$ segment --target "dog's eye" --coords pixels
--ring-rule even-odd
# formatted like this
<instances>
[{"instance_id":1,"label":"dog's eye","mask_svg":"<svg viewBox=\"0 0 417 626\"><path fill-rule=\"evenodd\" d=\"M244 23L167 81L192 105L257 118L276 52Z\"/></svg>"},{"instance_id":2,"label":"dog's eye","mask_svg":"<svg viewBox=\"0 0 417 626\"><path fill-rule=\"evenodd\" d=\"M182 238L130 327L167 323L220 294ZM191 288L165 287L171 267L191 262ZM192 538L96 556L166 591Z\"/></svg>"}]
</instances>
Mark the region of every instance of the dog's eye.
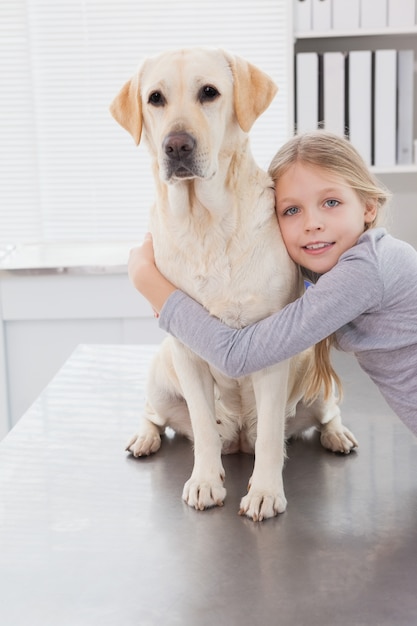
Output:
<instances>
[{"instance_id":1,"label":"dog's eye","mask_svg":"<svg viewBox=\"0 0 417 626\"><path fill-rule=\"evenodd\" d=\"M205 85L201 90L199 96L200 102L211 101L217 98L220 94L218 90L214 87L210 85Z\"/></svg>"},{"instance_id":2,"label":"dog's eye","mask_svg":"<svg viewBox=\"0 0 417 626\"><path fill-rule=\"evenodd\" d=\"M163 95L160 92L156 91L151 93L148 99L148 103L149 103L155 106L162 106L165 104L165 100Z\"/></svg>"}]
</instances>

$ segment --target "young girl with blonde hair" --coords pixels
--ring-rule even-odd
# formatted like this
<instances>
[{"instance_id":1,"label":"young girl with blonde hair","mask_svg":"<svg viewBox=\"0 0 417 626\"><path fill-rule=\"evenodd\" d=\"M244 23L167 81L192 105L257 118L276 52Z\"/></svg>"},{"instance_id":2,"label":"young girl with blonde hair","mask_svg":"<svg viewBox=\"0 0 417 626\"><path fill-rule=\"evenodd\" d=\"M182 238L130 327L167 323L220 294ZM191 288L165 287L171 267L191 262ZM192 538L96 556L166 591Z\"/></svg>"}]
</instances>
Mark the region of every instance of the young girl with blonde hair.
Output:
<instances>
[{"instance_id":1,"label":"young girl with blonde hair","mask_svg":"<svg viewBox=\"0 0 417 626\"><path fill-rule=\"evenodd\" d=\"M313 284L301 297L270 317L242 329L232 329L208 313L202 306L172 285L155 267L151 236L147 236L142 246L131 251L129 262L129 276L134 285L150 302L159 315L159 325L228 376L241 377L291 357L316 343L325 355L332 340L343 351L354 353L361 367L377 385L389 405L412 431L417 435L417 252L412 246L391 236L378 223L381 211L389 198L389 193L379 185L356 150L348 140L321 130L292 137L275 155L269 170L275 184L277 218L288 253Z\"/></svg>"}]
</instances>

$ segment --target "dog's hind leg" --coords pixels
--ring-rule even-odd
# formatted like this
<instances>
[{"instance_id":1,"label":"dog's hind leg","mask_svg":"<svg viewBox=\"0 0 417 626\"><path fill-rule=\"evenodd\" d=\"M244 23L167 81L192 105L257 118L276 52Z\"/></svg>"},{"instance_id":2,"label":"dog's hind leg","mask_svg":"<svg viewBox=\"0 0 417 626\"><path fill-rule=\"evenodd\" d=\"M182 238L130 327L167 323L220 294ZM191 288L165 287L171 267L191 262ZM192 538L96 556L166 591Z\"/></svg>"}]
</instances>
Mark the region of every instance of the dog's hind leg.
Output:
<instances>
[{"instance_id":1,"label":"dog's hind leg","mask_svg":"<svg viewBox=\"0 0 417 626\"><path fill-rule=\"evenodd\" d=\"M187 437L192 440L193 436L189 413L186 402L182 394L172 361L172 355L173 341L165 340L152 362L148 376L147 389L147 401L140 422L138 431L131 437L127 444L126 449L136 457L147 456L158 451L161 445L161 435L167 426L171 427L174 431Z\"/></svg>"},{"instance_id":2,"label":"dog's hind leg","mask_svg":"<svg viewBox=\"0 0 417 626\"><path fill-rule=\"evenodd\" d=\"M126 446L126 450L132 453L136 457L147 456L158 451L161 445L161 432L163 429L155 424L155 413L147 402L144 414L141 419L139 429L129 440ZM154 419L149 419L151 417Z\"/></svg>"},{"instance_id":3,"label":"dog's hind leg","mask_svg":"<svg viewBox=\"0 0 417 626\"><path fill-rule=\"evenodd\" d=\"M295 417L291 419L288 425L291 424L291 432L288 432L288 436L297 436L307 429L313 427L320 431L320 440L323 447L333 452L348 454L359 445L353 433L348 428L343 425L341 415L340 409L333 394L329 399L325 400L321 396L310 405L306 405L301 402L297 405L297 409Z\"/></svg>"},{"instance_id":4,"label":"dog's hind leg","mask_svg":"<svg viewBox=\"0 0 417 626\"><path fill-rule=\"evenodd\" d=\"M320 431L320 440L323 447L333 452L337 452L345 454L349 454L354 448L358 447L358 442L353 434L342 422L340 410L333 397L326 401L321 399L317 400L320 418L318 428Z\"/></svg>"},{"instance_id":5,"label":"dog's hind leg","mask_svg":"<svg viewBox=\"0 0 417 626\"><path fill-rule=\"evenodd\" d=\"M157 412L149 402L146 403L144 412L141 418L138 432L131 437L126 446L126 450L130 452L136 457L148 456L158 451L161 445L161 436L164 432L166 427L169 426L176 432L185 436L191 440L193 439L191 424L188 409L186 403L183 398L175 397L171 397L170 401L160 405L156 404L158 410Z\"/></svg>"}]
</instances>

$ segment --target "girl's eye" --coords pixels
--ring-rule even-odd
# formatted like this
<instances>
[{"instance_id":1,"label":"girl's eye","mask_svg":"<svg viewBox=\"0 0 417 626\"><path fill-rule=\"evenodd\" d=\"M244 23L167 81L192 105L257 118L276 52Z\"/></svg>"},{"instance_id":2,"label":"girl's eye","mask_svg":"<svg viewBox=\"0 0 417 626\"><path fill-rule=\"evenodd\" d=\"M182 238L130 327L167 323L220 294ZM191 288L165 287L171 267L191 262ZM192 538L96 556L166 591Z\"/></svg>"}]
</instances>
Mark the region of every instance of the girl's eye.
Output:
<instances>
[{"instance_id":1,"label":"girl's eye","mask_svg":"<svg viewBox=\"0 0 417 626\"><path fill-rule=\"evenodd\" d=\"M336 207L340 204L339 201L338 201L334 199L328 199L325 204L330 208L332 208Z\"/></svg>"},{"instance_id":2,"label":"girl's eye","mask_svg":"<svg viewBox=\"0 0 417 626\"><path fill-rule=\"evenodd\" d=\"M297 214L299 211L300 210L296 207L289 207L289 208L285 210L283 214L285 215L289 215L289 216Z\"/></svg>"}]
</instances>

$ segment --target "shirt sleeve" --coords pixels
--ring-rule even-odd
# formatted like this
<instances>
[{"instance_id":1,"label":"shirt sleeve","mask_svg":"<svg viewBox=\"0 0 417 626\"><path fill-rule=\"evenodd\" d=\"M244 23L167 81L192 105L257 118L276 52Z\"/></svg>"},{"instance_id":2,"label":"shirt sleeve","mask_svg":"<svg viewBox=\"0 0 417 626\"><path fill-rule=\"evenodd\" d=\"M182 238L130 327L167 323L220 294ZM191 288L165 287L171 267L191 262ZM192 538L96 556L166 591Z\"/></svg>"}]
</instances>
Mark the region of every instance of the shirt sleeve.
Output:
<instances>
[{"instance_id":1,"label":"shirt sleeve","mask_svg":"<svg viewBox=\"0 0 417 626\"><path fill-rule=\"evenodd\" d=\"M287 359L315 344L373 307L378 307L382 299L383 287L376 258L367 250L357 245L342 256L335 267L319 279L316 285L309 287L301 297L273 315L241 329L233 329L213 316L197 302L180 291L174 292L165 303L160 314L160 327L181 341L202 358L227 375L234 378L244 376Z\"/></svg>"}]
</instances>

